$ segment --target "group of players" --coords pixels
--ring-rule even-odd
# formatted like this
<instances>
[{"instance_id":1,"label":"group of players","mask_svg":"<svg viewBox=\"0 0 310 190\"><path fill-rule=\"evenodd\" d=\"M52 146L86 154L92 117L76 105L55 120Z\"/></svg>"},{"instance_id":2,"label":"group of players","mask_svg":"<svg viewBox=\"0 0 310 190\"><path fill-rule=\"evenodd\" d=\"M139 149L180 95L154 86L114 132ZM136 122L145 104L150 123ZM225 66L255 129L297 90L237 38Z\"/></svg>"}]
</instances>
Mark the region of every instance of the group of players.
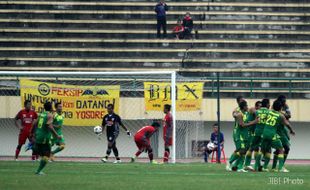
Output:
<instances>
[{"instance_id":1,"label":"group of players","mask_svg":"<svg viewBox=\"0 0 310 190\"><path fill-rule=\"evenodd\" d=\"M272 109L270 109L270 99L265 99L256 102L254 108L248 108L247 101L240 95L237 99L238 107L233 111L233 115L235 122L233 133L233 138L236 148L232 154L226 167L226 170L231 171L245 172L250 171L268 171L268 165L270 161L271 153L272 149L275 149L273 158L272 171L289 172L284 166L287 157L290 149L290 137L287 130L293 135L295 134L288 120L292 116L287 105L285 96L280 96L272 103ZM18 160L18 156L22 146L28 137L30 143L25 149L32 149L32 160L36 160L41 155L40 164L35 174L43 174L42 170L50 159L52 162L55 154L61 151L65 148L65 141L62 132L62 128L64 120L61 103L55 103L55 111L53 111L53 104L49 102L44 103L44 111L38 115L32 108L31 101L27 100L23 103L25 108L18 113L15 118L15 124L20 130L17 149L16 147L15 159ZM121 117L114 112L114 105L110 103L107 107L107 113L103 118L101 127L106 130L108 145L105 157L102 158L102 162L107 162L112 150L116 159L114 163L121 163L116 145L116 140L119 134L120 125L126 132L128 136L132 136L130 132L122 122ZM135 162L139 155L144 152L147 152L151 163L157 163L153 158L153 151L150 142L151 137L161 126L159 122L154 121L151 125L142 127L133 137L138 149L131 161ZM173 129L172 116L170 112L171 106L167 104L163 106L165 115L163 122L164 127L163 132L165 150L164 155L163 162L168 163L170 152L170 147L172 144L172 133ZM251 165L252 153L254 152L255 163L254 168ZM52 145L57 145L56 149L51 151Z\"/></svg>"},{"instance_id":2,"label":"group of players","mask_svg":"<svg viewBox=\"0 0 310 190\"><path fill-rule=\"evenodd\" d=\"M103 118L102 124L101 126L103 130L106 128L106 133L108 144L107 150L106 152L106 156L102 158L102 162L106 163L110 155L112 150L116 159L113 163L119 163L121 162L116 144L116 140L119 134L119 127L121 126L126 132L128 136L131 136L131 133L123 123L120 116L114 113L114 105L110 103L107 107L107 114ZM161 126L159 122L153 121L151 125L145 126L138 130L134 136L134 140L138 149L134 156L131 158L131 162L135 162L141 153L146 152L148 155L150 163L156 164L157 163L153 158L153 151L150 143L150 139L153 134L158 131L159 127ZM163 163L167 163L169 159L170 151L170 147L172 144L172 129L173 131L172 116L170 112L171 108L169 104L164 105L164 110L165 116L163 120L163 133L165 150L164 154Z\"/></svg>"},{"instance_id":3,"label":"group of players","mask_svg":"<svg viewBox=\"0 0 310 190\"><path fill-rule=\"evenodd\" d=\"M18 112L15 118L15 124L20 130L17 147L15 153L15 159L18 160L19 155L21 148L25 143L28 138L29 144L27 145L26 150L32 149L32 159L33 161L37 160L39 156L41 156L39 168L37 169L36 174L43 174L42 170L45 166L49 160L52 161L54 160L54 155L61 151L65 148L65 140L62 132L62 128L64 120L64 116L62 112L62 103L55 103L55 111L53 111L53 104L50 102L46 102L44 105L44 111L38 115L32 108L32 104L30 100L25 100L24 105L24 109ZM57 144L57 147L51 152L51 147Z\"/></svg>"},{"instance_id":4,"label":"group of players","mask_svg":"<svg viewBox=\"0 0 310 190\"><path fill-rule=\"evenodd\" d=\"M236 171L240 172L257 171L269 172L268 166L270 161L272 149L274 149L274 154L272 168L271 170L275 172L290 172L284 166L287 157L290 149L290 136L287 131L292 135L296 135L288 121L291 116L290 110L286 102L286 96L281 95L273 102L271 110L270 108L271 104L269 99L264 99L255 103L255 107L249 108L246 100L242 96L238 96L237 99L238 107L233 111L233 115L235 122L233 132L233 138L236 149L232 154L226 167L226 171ZM254 168L251 165L252 153L254 152L255 163Z\"/></svg>"},{"instance_id":5,"label":"group of players","mask_svg":"<svg viewBox=\"0 0 310 190\"><path fill-rule=\"evenodd\" d=\"M55 154L61 151L65 148L65 140L62 132L62 128L64 121L64 116L62 112L62 103L54 103L55 111L53 111L53 104L49 102L44 103L44 111L38 115L32 108L32 103L28 99L24 103L24 109L18 112L15 118L15 124L20 130L17 147L15 153L15 158L17 161L21 149L28 138L29 142L25 151L32 149L32 160L37 160L41 155L40 164L35 174L44 175L42 171L48 161L53 161ZM103 118L101 127L106 130L108 145L105 157L102 158L102 162L107 162L112 150L116 159L114 163L119 163L121 162L116 144L116 140L118 136L120 126L125 130L128 136L132 136L130 132L122 122L121 117L114 112L114 105L110 103L107 107L107 113ZM134 140L138 148L138 150L133 158L131 158L131 162L135 162L138 156L143 152L147 152L151 163L157 163L153 159L153 153L150 141L151 136L158 131L161 123L154 121L151 125L142 127L135 135ZM172 116L170 112L171 106L167 104L163 106L165 115L163 122L164 128L164 135L165 149L163 162L167 164L170 153L170 147L172 144ZM57 145L56 149L51 150L54 145Z\"/></svg>"}]
</instances>

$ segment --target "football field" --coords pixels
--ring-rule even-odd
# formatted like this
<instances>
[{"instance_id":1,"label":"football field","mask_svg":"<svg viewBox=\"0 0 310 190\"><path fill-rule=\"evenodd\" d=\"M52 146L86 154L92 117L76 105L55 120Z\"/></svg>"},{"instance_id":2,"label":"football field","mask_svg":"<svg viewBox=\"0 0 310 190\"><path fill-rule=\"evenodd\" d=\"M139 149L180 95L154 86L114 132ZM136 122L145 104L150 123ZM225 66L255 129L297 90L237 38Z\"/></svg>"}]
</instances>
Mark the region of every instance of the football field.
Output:
<instances>
[{"instance_id":1,"label":"football field","mask_svg":"<svg viewBox=\"0 0 310 190\"><path fill-rule=\"evenodd\" d=\"M49 189L54 190L59 189L72 190L83 189L90 190L99 189L118 190L122 189L129 190L191 190L196 189L227 190L270 189L292 189L296 190L301 189L310 190L310 165L288 165L286 168L292 171L289 173L247 173L225 172L225 165L196 163L186 164L153 165L144 163L133 163L135 164L125 163L117 164L107 163L61 162L48 163L44 171L46 175L39 176L34 174L39 162L26 162L0 161L0 190L19 189L24 190Z\"/></svg>"}]
</instances>

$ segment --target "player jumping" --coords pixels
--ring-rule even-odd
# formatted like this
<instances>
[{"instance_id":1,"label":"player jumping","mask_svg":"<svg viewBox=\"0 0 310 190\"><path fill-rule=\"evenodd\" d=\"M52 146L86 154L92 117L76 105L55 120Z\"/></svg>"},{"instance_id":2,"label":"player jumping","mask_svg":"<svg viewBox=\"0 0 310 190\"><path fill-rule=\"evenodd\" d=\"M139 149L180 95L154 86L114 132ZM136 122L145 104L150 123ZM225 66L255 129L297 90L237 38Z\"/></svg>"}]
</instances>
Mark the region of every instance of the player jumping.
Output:
<instances>
[{"instance_id":1,"label":"player jumping","mask_svg":"<svg viewBox=\"0 0 310 190\"><path fill-rule=\"evenodd\" d=\"M25 143L28 137L28 139L31 144L33 141L32 136L33 136L31 132L34 123L37 118L37 113L33 110L32 109L32 104L30 100L25 100L24 103L24 109L20 110L17 114L15 118L15 124L18 129L20 129L19 137L18 140L18 144L16 148L15 155L15 160L18 160L18 158L21 148ZM32 160L36 160L37 154L34 150L32 153ZM17 121L21 120L21 124Z\"/></svg>"},{"instance_id":2,"label":"player jumping","mask_svg":"<svg viewBox=\"0 0 310 190\"><path fill-rule=\"evenodd\" d=\"M153 134L159 130L160 124L157 122L153 122L150 126L146 126L142 128L134 135L134 139L136 144L138 148L138 150L135 154L135 156L131 158L131 162L135 162L135 161L139 155L143 152L147 152L149 157L150 163L156 164L157 163L154 159L153 161L153 151L150 143L150 139Z\"/></svg>"},{"instance_id":3,"label":"player jumping","mask_svg":"<svg viewBox=\"0 0 310 190\"><path fill-rule=\"evenodd\" d=\"M116 140L118 136L119 132L119 126L121 126L126 132L128 136L132 136L130 132L122 122L120 116L114 113L114 106L113 104L109 104L107 107L107 110L108 114L106 114L103 118L102 125L102 129L103 131L105 127L107 127L107 131L106 129L107 135L108 147L106 152L106 156L102 158L102 162L106 163L110 154L111 154L111 149L112 149L116 159L114 163L121 163L121 161L119 157L119 153L117 148L116 145Z\"/></svg>"}]
</instances>

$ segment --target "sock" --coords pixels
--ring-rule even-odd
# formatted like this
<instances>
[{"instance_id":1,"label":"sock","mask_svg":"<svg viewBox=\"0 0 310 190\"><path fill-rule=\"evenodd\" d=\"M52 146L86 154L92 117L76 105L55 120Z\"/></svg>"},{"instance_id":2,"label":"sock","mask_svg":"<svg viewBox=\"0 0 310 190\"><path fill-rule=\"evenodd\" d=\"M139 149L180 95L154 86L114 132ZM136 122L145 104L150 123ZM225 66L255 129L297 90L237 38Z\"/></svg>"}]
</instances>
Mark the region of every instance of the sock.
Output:
<instances>
[{"instance_id":1,"label":"sock","mask_svg":"<svg viewBox=\"0 0 310 190\"><path fill-rule=\"evenodd\" d=\"M112 149L115 156L117 160L121 159L119 157L118 149L116 147L112 147L114 148Z\"/></svg>"},{"instance_id":2,"label":"sock","mask_svg":"<svg viewBox=\"0 0 310 190\"><path fill-rule=\"evenodd\" d=\"M237 166L238 170L241 169L243 169L244 165L245 155L240 155L239 160L238 158L239 162L238 160L238 165Z\"/></svg>"},{"instance_id":3,"label":"sock","mask_svg":"<svg viewBox=\"0 0 310 190\"><path fill-rule=\"evenodd\" d=\"M36 173L37 173L41 172L46 165L48 161L48 157L47 156L43 156L41 160L40 159L40 164L38 169Z\"/></svg>"},{"instance_id":4,"label":"sock","mask_svg":"<svg viewBox=\"0 0 310 190\"><path fill-rule=\"evenodd\" d=\"M63 150L65 147L64 145L62 145L58 146L54 151L50 152L54 155L59 152Z\"/></svg>"},{"instance_id":5,"label":"sock","mask_svg":"<svg viewBox=\"0 0 310 190\"><path fill-rule=\"evenodd\" d=\"M278 155L276 154L274 154L273 160L272 169L276 169L277 164L278 160Z\"/></svg>"},{"instance_id":6,"label":"sock","mask_svg":"<svg viewBox=\"0 0 310 190\"><path fill-rule=\"evenodd\" d=\"M105 158L108 159L109 155L110 157L111 152L111 148L108 148L106 154Z\"/></svg>"},{"instance_id":7,"label":"sock","mask_svg":"<svg viewBox=\"0 0 310 190\"><path fill-rule=\"evenodd\" d=\"M265 169L267 169L268 165L270 161L270 156L271 154L270 153L266 153L264 156L264 161L265 159L263 167Z\"/></svg>"},{"instance_id":8,"label":"sock","mask_svg":"<svg viewBox=\"0 0 310 190\"><path fill-rule=\"evenodd\" d=\"M284 164L286 162L288 155L289 154L284 154Z\"/></svg>"},{"instance_id":9,"label":"sock","mask_svg":"<svg viewBox=\"0 0 310 190\"><path fill-rule=\"evenodd\" d=\"M281 170L283 168L284 164L284 154L279 154L278 157L279 161L279 165L278 169Z\"/></svg>"},{"instance_id":10,"label":"sock","mask_svg":"<svg viewBox=\"0 0 310 190\"><path fill-rule=\"evenodd\" d=\"M22 146L18 145L15 152L15 159L17 159L19 155L21 147Z\"/></svg>"},{"instance_id":11,"label":"sock","mask_svg":"<svg viewBox=\"0 0 310 190\"><path fill-rule=\"evenodd\" d=\"M164 157L163 160L164 162L168 162L169 158L170 152L166 150L164 153Z\"/></svg>"},{"instance_id":12,"label":"sock","mask_svg":"<svg viewBox=\"0 0 310 190\"><path fill-rule=\"evenodd\" d=\"M135 157L137 158L142 152L143 151L139 150L135 153Z\"/></svg>"},{"instance_id":13,"label":"sock","mask_svg":"<svg viewBox=\"0 0 310 190\"><path fill-rule=\"evenodd\" d=\"M32 156L32 160L36 160L36 155L33 151Z\"/></svg>"},{"instance_id":14,"label":"sock","mask_svg":"<svg viewBox=\"0 0 310 190\"><path fill-rule=\"evenodd\" d=\"M239 158L240 154L237 152L238 153L234 152L233 152L230 158L229 163L231 164Z\"/></svg>"},{"instance_id":15,"label":"sock","mask_svg":"<svg viewBox=\"0 0 310 190\"><path fill-rule=\"evenodd\" d=\"M250 166L251 163L252 153L251 151L247 151L245 158L245 166Z\"/></svg>"},{"instance_id":16,"label":"sock","mask_svg":"<svg viewBox=\"0 0 310 190\"><path fill-rule=\"evenodd\" d=\"M257 172L258 170L261 166L261 161L262 153L260 152L255 151L254 153L255 161L255 162L254 168Z\"/></svg>"},{"instance_id":17,"label":"sock","mask_svg":"<svg viewBox=\"0 0 310 190\"><path fill-rule=\"evenodd\" d=\"M239 152L238 152L234 155L235 159L235 160L232 164L231 168L237 167L239 165L240 159L241 156Z\"/></svg>"},{"instance_id":18,"label":"sock","mask_svg":"<svg viewBox=\"0 0 310 190\"><path fill-rule=\"evenodd\" d=\"M208 152L206 150L204 153L204 160L207 164L208 160Z\"/></svg>"},{"instance_id":19,"label":"sock","mask_svg":"<svg viewBox=\"0 0 310 190\"><path fill-rule=\"evenodd\" d=\"M153 154L151 149L148 153L149 160L152 161L153 159Z\"/></svg>"}]
</instances>

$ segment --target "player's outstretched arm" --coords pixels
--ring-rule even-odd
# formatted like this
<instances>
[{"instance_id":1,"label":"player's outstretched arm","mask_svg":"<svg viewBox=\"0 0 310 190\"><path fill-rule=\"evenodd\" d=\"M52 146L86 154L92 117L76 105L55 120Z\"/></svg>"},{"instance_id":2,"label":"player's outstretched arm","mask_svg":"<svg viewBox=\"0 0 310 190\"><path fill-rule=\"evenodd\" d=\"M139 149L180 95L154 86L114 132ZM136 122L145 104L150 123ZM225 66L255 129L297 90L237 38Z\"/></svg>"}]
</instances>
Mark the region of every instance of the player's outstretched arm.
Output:
<instances>
[{"instance_id":1,"label":"player's outstretched arm","mask_svg":"<svg viewBox=\"0 0 310 190\"><path fill-rule=\"evenodd\" d=\"M295 133L292 128L289 122L284 115L281 114L282 121L282 125L283 123L286 127L287 125L287 127L290 131L290 134L295 135Z\"/></svg>"},{"instance_id":2,"label":"player's outstretched arm","mask_svg":"<svg viewBox=\"0 0 310 190\"><path fill-rule=\"evenodd\" d=\"M254 120L248 123L244 123L243 121L243 117L241 113L238 113L237 118L237 119L239 126L243 127L247 127L258 123L258 118L257 118Z\"/></svg>"},{"instance_id":3,"label":"player's outstretched arm","mask_svg":"<svg viewBox=\"0 0 310 190\"><path fill-rule=\"evenodd\" d=\"M120 125L126 132L128 136L131 136L131 133L128 129L122 122L120 117L117 119L120 121L118 121Z\"/></svg>"},{"instance_id":4,"label":"player's outstretched arm","mask_svg":"<svg viewBox=\"0 0 310 190\"><path fill-rule=\"evenodd\" d=\"M284 106L284 112L285 110L284 116L287 118L285 119L290 119L291 117L291 113L288 105L286 103Z\"/></svg>"}]
</instances>

